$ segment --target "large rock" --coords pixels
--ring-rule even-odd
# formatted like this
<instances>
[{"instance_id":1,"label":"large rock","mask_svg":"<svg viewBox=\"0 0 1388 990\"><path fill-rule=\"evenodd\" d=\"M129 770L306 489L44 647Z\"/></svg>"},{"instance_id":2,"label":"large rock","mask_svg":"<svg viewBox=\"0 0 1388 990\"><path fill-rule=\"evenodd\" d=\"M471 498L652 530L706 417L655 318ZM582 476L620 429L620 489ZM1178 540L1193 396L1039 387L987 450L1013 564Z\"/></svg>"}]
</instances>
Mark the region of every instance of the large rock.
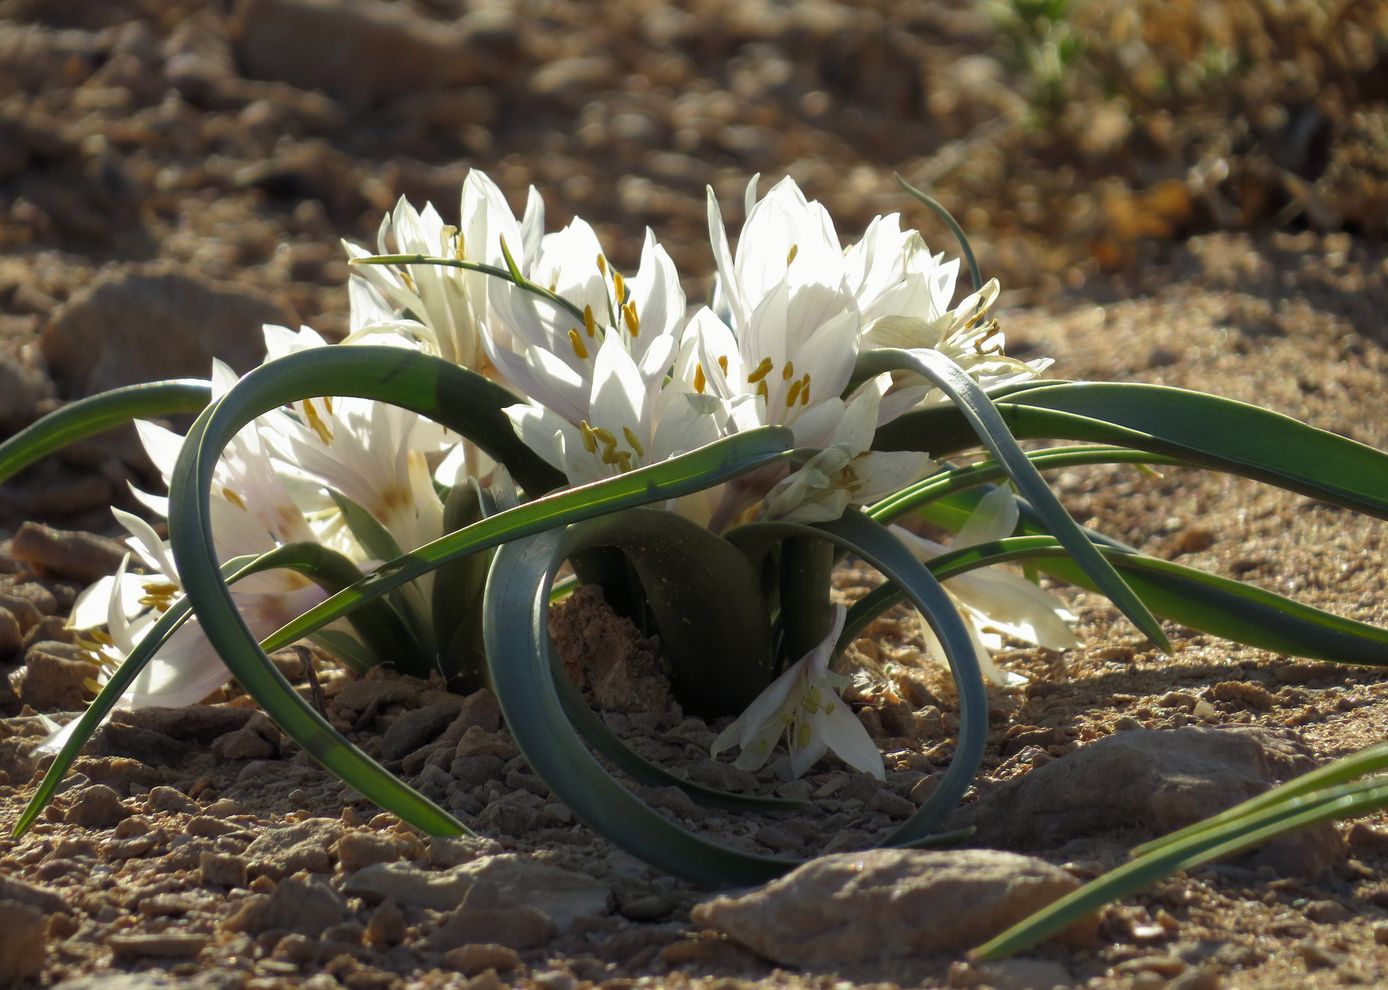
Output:
<instances>
[{"instance_id":1,"label":"large rock","mask_svg":"<svg viewBox=\"0 0 1388 990\"><path fill-rule=\"evenodd\" d=\"M1257 728L1222 729L1189 727L1175 730L1134 730L1116 733L991 789L950 819L951 826L974 826L980 843L1020 849L1045 849L1108 831L1138 829L1152 838L1193 823L1258 794L1316 766L1308 752L1288 736ZM1332 826L1324 825L1276 840L1257 855L1280 872L1312 878L1343 857L1343 842Z\"/></svg>"},{"instance_id":2,"label":"large rock","mask_svg":"<svg viewBox=\"0 0 1388 990\"><path fill-rule=\"evenodd\" d=\"M1037 858L990 850L920 850L880 849L821 857L764 886L736 896L718 898L696 905L691 916L696 924L719 931L758 954L783 965L840 965L971 949L1081 884L1070 874Z\"/></svg>"},{"instance_id":3,"label":"large rock","mask_svg":"<svg viewBox=\"0 0 1388 990\"><path fill-rule=\"evenodd\" d=\"M380 100L416 92L491 82L500 78L502 67L487 32L421 18L396 5L372 0L241 0L235 10L234 29L237 35L237 53L245 73L252 78L278 80L305 89L318 89L359 108Z\"/></svg>"},{"instance_id":4,"label":"large rock","mask_svg":"<svg viewBox=\"0 0 1388 990\"><path fill-rule=\"evenodd\" d=\"M164 265L111 272L56 310L43 331L40 346L52 374L69 397L79 397L138 382L185 377L207 378L214 356L243 372L257 365L264 356L262 326L267 323L292 324L295 317L265 294L242 286L218 283Z\"/></svg>"}]
</instances>

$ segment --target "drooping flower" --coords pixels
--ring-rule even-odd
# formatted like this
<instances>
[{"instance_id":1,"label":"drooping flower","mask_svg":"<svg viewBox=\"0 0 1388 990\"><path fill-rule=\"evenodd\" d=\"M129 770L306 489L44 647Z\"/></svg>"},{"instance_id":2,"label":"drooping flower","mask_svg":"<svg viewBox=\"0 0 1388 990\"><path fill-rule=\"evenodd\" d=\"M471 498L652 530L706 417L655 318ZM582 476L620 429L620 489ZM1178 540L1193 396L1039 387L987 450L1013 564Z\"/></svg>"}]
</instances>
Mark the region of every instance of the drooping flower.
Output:
<instances>
[{"instance_id":1,"label":"drooping flower","mask_svg":"<svg viewBox=\"0 0 1388 990\"><path fill-rule=\"evenodd\" d=\"M975 647L975 655L988 681L1009 686L1027 682L1025 677L998 667L990 655L1002 648L1003 635L1058 651L1079 645L1070 626L1076 619L1063 603L1021 576L997 565L980 568L948 579L943 585L960 609ZM987 493L948 547L895 525L890 529L918 560L927 561L951 549L967 547L1000 540L1012 534L1018 521L1018 508L1012 493L1003 487ZM929 655L943 662L944 650L927 624L920 623Z\"/></svg>"},{"instance_id":2,"label":"drooping flower","mask_svg":"<svg viewBox=\"0 0 1388 990\"><path fill-rule=\"evenodd\" d=\"M782 733L787 733L789 777L800 777L830 750L854 768L883 780L885 771L880 751L838 693L851 679L828 669L833 651L845 623L846 609L836 605L832 627L821 642L776 679L715 739L710 752L715 756L736 744L741 748L734 765L743 770L756 770L765 764Z\"/></svg>"}]
</instances>

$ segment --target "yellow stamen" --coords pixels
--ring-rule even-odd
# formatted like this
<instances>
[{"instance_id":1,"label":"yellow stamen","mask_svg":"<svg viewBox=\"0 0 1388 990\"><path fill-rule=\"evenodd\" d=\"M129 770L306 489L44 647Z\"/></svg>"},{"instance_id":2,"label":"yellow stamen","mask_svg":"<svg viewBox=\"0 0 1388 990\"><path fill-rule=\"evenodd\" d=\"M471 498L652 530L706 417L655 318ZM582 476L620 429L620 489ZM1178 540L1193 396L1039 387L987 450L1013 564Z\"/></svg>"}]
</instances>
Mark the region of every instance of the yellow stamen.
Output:
<instances>
[{"instance_id":1,"label":"yellow stamen","mask_svg":"<svg viewBox=\"0 0 1388 990\"><path fill-rule=\"evenodd\" d=\"M591 305L585 305L583 314L585 331L588 337L593 338L596 333L596 322Z\"/></svg>"},{"instance_id":2,"label":"yellow stamen","mask_svg":"<svg viewBox=\"0 0 1388 990\"><path fill-rule=\"evenodd\" d=\"M598 448L598 444L594 435L594 431L590 424L584 419L580 424L583 445L590 454L596 453Z\"/></svg>"},{"instance_id":3,"label":"yellow stamen","mask_svg":"<svg viewBox=\"0 0 1388 990\"><path fill-rule=\"evenodd\" d=\"M333 398L328 396L321 398L327 412L331 415L334 411Z\"/></svg>"},{"instance_id":4,"label":"yellow stamen","mask_svg":"<svg viewBox=\"0 0 1388 990\"><path fill-rule=\"evenodd\" d=\"M623 304L626 300L626 295L625 282L623 276L614 268L612 271L612 278L613 282L615 299L619 306Z\"/></svg>"},{"instance_id":5,"label":"yellow stamen","mask_svg":"<svg viewBox=\"0 0 1388 990\"><path fill-rule=\"evenodd\" d=\"M793 244L789 250L786 261L788 267L795 259L798 253L798 244Z\"/></svg>"},{"instance_id":6,"label":"yellow stamen","mask_svg":"<svg viewBox=\"0 0 1388 990\"><path fill-rule=\"evenodd\" d=\"M417 292L417 287L413 278L407 269L400 269L399 273L402 281L411 292Z\"/></svg>"},{"instance_id":7,"label":"yellow stamen","mask_svg":"<svg viewBox=\"0 0 1388 990\"><path fill-rule=\"evenodd\" d=\"M694 379L694 386L697 393L702 394L704 393L707 382L704 370L701 363L696 363Z\"/></svg>"},{"instance_id":8,"label":"yellow stamen","mask_svg":"<svg viewBox=\"0 0 1388 990\"><path fill-rule=\"evenodd\" d=\"M796 381L791 384L785 399L785 403L787 407L793 406L799 394L802 390L802 381Z\"/></svg>"},{"instance_id":9,"label":"yellow stamen","mask_svg":"<svg viewBox=\"0 0 1388 990\"><path fill-rule=\"evenodd\" d=\"M635 452L637 456L644 456L644 449L635 433L628 427L623 426L623 433L629 447Z\"/></svg>"},{"instance_id":10,"label":"yellow stamen","mask_svg":"<svg viewBox=\"0 0 1388 990\"><path fill-rule=\"evenodd\" d=\"M602 462L611 465L620 465L623 454L629 459L630 455L623 452L618 452L615 446L604 448L601 457Z\"/></svg>"},{"instance_id":11,"label":"yellow stamen","mask_svg":"<svg viewBox=\"0 0 1388 990\"><path fill-rule=\"evenodd\" d=\"M764 357L757 367L747 376L748 383L757 383L762 381L774 368L774 363L770 357Z\"/></svg>"},{"instance_id":12,"label":"yellow stamen","mask_svg":"<svg viewBox=\"0 0 1388 990\"><path fill-rule=\"evenodd\" d=\"M782 375L783 380L788 381L795 377L793 361L789 361L783 366Z\"/></svg>"},{"instance_id":13,"label":"yellow stamen","mask_svg":"<svg viewBox=\"0 0 1388 990\"><path fill-rule=\"evenodd\" d=\"M600 273L605 277L607 272L607 264L604 256L600 253L599 253L596 260L597 266Z\"/></svg>"},{"instance_id":14,"label":"yellow stamen","mask_svg":"<svg viewBox=\"0 0 1388 990\"><path fill-rule=\"evenodd\" d=\"M303 404L306 417L310 426L325 445L332 444L332 436L331 432L313 404L312 400L306 399Z\"/></svg>"},{"instance_id":15,"label":"yellow stamen","mask_svg":"<svg viewBox=\"0 0 1388 990\"><path fill-rule=\"evenodd\" d=\"M809 404L810 398L810 377L808 373L802 379L804 387L800 395L800 405L805 406Z\"/></svg>"},{"instance_id":16,"label":"yellow stamen","mask_svg":"<svg viewBox=\"0 0 1388 990\"><path fill-rule=\"evenodd\" d=\"M725 375L727 374L728 366L728 359L725 354L717 359L719 365Z\"/></svg>"},{"instance_id":17,"label":"yellow stamen","mask_svg":"<svg viewBox=\"0 0 1388 990\"><path fill-rule=\"evenodd\" d=\"M580 360L586 360L588 356L588 351L579 332L576 328L568 330L568 337L574 352Z\"/></svg>"},{"instance_id":18,"label":"yellow stamen","mask_svg":"<svg viewBox=\"0 0 1388 990\"><path fill-rule=\"evenodd\" d=\"M758 382L756 392L759 395L765 400L769 401L769 390L766 382L764 380Z\"/></svg>"},{"instance_id":19,"label":"yellow stamen","mask_svg":"<svg viewBox=\"0 0 1388 990\"><path fill-rule=\"evenodd\" d=\"M809 722L804 722L799 725L795 738L796 748L803 749L807 748L812 740L813 731Z\"/></svg>"},{"instance_id":20,"label":"yellow stamen","mask_svg":"<svg viewBox=\"0 0 1388 990\"><path fill-rule=\"evenodd\" d=\"M615 447L617 442L615 437L609 430L599 427L594 427L592 431L597 440L606 447Z\"/></svg>"},{"instance_id":21,"label":"yellow stamen","mask_svg":"<svg viewBox=\"0 0 1388 990\"><path fill-rule=\"evenodd\" d=\"M222 494L224 498L243 511L247 511L247 506L242 496L234 490L228 487L224 486L222 490Z\"/></svg>"},{"instance_id":22,"label":"yellow stamen","mask_svg":"<svg viewBox=\"0 0 1388 990\"><path fill-rule=\"evenodd\" d=\"M622 315L627 328L633 338L637 336L639 332L639 320L635 308L634 303L627 303L622 310Z\"/></svg>"}]
</instances>

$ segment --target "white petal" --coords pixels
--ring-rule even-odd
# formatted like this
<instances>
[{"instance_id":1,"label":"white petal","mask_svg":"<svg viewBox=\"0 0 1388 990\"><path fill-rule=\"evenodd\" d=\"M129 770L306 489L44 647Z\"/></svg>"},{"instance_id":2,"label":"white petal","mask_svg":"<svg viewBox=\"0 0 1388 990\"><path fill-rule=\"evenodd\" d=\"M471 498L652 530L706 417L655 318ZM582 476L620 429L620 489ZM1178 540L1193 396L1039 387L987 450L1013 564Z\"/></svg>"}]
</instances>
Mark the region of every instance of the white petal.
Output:
<instances>
[{"instance_id":1,"label":"white petal","mask_svg":"<svg viewBox=\"0 0 1388 990\"><path fill-rule=\"evenodd\" d=\"M822 739L828 748L847 764L880 780L885 780L885 770L881 753L863 725L842 700L834 695L811 717L814 735Z\"/></svg>"},{"instance_id":2,"label":"white petal","mask_svg":"<svg viewBox=\"0 0 1388 990\"><path fill-rule=\"evenodd\" d=\"M1007 487L995 487L985 493L957 534L954 543L955 547L966 547L995 541L1011 536L1017 525L1019 514L1016 499Z\"/></svg>"}]
</instances>

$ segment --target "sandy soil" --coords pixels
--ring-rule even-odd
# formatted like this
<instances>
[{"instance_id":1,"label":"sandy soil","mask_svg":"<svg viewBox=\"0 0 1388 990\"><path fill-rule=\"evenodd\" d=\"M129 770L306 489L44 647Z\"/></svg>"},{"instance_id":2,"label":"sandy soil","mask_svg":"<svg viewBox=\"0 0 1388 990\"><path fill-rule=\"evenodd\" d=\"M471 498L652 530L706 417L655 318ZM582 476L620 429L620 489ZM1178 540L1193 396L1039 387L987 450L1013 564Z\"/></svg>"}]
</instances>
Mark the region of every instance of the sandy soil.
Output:
<instances>
[{"instance_id":1,"label":"sandy soil","mask_svg":"<svg viewBox=\"0 0 1388 990\"><path fill-rule=\"evenodd\" d=\"M0 318L7 384L0 417L10 431L80 389L73 366L45 361L39 337L99 273L164 263L200 281L231 282L329 333L345 326L344 268L333 236L365 241L397 194L451 204L467 163L486 166L514 197L538 181L552 204L601 221L620 260L636 223L652 223L687 272L706 273L699 190L712 181L731 207L748 172L791 173L834 210L849 237L876 211L904 208L890 171L916 175L950 156L977 154L989 167L942 177L946 192L1006 176L960 214L978 231L984 263L1016 289L1002 320L1013 354L1052 354L1062 377L1161 382L1253 401L1381 448L1388 447L1388 267L1374 167L1353 168L1355 141L1381 125L1384 96L1371 88L1374 47L1306 69L1284 23L1267 21L1266 59L1221 90L1169 90L1178 116L1128 95L1127 125L1172 137L1147 155L1090 146L1074 168L1052 166L1058 146L1016 123L975 131L981 121L1022 119L1027 88L989 22L969 7L751 8L703 35L675 7L626 5L600 19L563 5L534 5L530 21L473 19L463 43L497 57L438 90L361 92L329 67L313 80L256 53L255 28L200 3L43 4L0 1L0 150ZM1377 819L1338 830L1327 867L1308 879L1256 859L1198 869L1106 911L1094 941L1039 948L1025 965L986 971L960 962L963 951L887 963L781 968L690 922L690 909L711 894L648 870L577 823L526 768L485 694L463 699L392 675L353 683L322 665L330 717L498 844L430 842L382 815L307 761L233 695L222 706L121 722L103 734L53 807L23 840L0 839L0 962L37 984L100 987L536 987L940 985L1230 988L1388 984L1388 825ZM1001 659L1031 683L992 695L989 754L974 798L1104 737L1141 728L1267 726L1320 763L1384 738L1388 681L1372 670L1296 661L1173 628L1174 658L1152 651L1102 600L1069 590L1083 647L1061 656L1018 648ZM1249 482L1192 471L1086 468L1054 479L1075 516L1149 552L1250 581L1359 620L1388 624L1384 524ZM880 790L827 763L807 778L811 806L799 820L763 821L703 813L667 794L643 795L680 822L764 851L804 855L856 846L890 829L949 753L953 694L904 616L879 622L856 650L884 679L860 699L892 772ZM510 851L588 877L607 902L556 933L482 899L475 932L448 934L448 911L362 894L351 879L373 861L407 862L432 875ZM146 467L122 448L86 446L4 489L6 532L26 521L110 533L106 506ZM648 755L709 784L771 788L709 764L710 728L666 708L615 720ZM42 730L34 713L73 710L62 690L28 705L0 688L0 827L8 829L37 781L27 752ZM1250 110L1291 106L1297 72L1261 70L1290 64L1324 76L1325 170L1278 156L1276 114ZM6 594L22 585L34 612L4 670L72 670L34 659L40 613L60 613L83 580L48 571L35 582L7 556ZM1136 820L1031 852L1086 878L1154 831ZM1263 138L1230 150L1224 185L1199 186L1220 118ZM1125 203L1175 202L1162 223L1123 226ZM397 18L447 22L449 2L392 5ZM295 4L247 3L264 31ZM1144 64L1185 64L1150 38ZM1263 8L1227 5L1211 32ZM846 569L839 584L851 598L870 578ZM895 144L882 135L889 114L902 118Z\"/></svg>"}]
</instances>

